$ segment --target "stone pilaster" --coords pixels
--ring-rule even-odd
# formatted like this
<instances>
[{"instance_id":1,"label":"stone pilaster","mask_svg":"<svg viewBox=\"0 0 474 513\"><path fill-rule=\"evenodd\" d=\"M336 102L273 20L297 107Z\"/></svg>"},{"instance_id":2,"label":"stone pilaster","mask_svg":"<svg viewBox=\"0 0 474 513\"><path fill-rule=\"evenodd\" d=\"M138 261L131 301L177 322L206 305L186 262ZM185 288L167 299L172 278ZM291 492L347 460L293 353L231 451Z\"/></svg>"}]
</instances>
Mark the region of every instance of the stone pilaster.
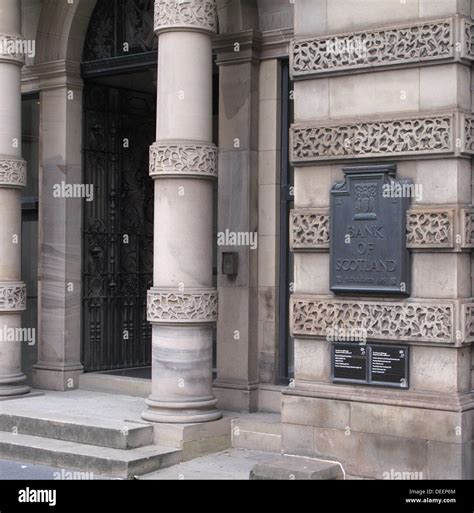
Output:
<instances>
[{"instance_id":1,"label":"stone pilaster","mask_svg":"<svg viewBox=\"0 0 474 513\"><path fill-rule=\"evenodd\" d=\"M0 275L0 396L13 396L27 393L29 389L25 382L26 378L21 369L21 312L26 309L26 286L21 281L21 190L26 184L26 163L21 157L21 88L20 75L24 57L21 51L21 34L20 3L15 0L5 0L2 4L0 20L0 84L2 92L0 98Z\"/></svg>"},{"instance_id":2,"label":"stone pilaster","mask_svg":"<svg viewBox=\"0 0 474 513\"><path fill-rule=\"evenodd\" d=\"M80 359L81 309L81 284L82 198L66 198L53 193L61 183L82 184L82 81L78 64L70 61L57 61L36 65L32 71L38 76L41 93L41 117L40 127L41 149L40 176L40 211L39 216L41 257L39 263L39 334L38 361L33 370L33 383L36 388L52 390L69 390L79 388L79 375L83 369Z\"/></svg>"},{"instance_id":3,"label":"stone pilaster","mask_svg":"<svg viewBox=\"0 0 474 513\"><path fill-rule=\"evenodd\" d=\"M212 143L212 52L211 39L217 28L215 0L193 0L185 3L175 0L155 0L155 31L159 37L157 123L157 139L150 149L150 174L155 180L154 276L153 287L148 293L148 320L153 323L152 338L152 392L147 401L148 408L142 414L143 418L153 422L176 423L204 422L218 419L222 416L215 406L217 401L212 394L212 341L213 325L217 318L217 293L212 284L212 181L217 175L217 149Z\"/></svg>"}]
</instances>

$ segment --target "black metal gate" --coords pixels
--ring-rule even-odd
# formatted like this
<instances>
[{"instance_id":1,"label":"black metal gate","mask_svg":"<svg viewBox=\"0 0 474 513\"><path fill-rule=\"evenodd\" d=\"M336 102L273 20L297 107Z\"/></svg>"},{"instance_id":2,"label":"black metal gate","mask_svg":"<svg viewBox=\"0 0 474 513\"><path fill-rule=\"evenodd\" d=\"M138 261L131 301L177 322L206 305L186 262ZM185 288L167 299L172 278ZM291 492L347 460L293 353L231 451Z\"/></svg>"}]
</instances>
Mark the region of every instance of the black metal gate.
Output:
<instances>
[{"instance_id":1,"label":"black metal gate","mask_svg":"<svg viewBox=\"0 0 474 513\"><path fill-rule=\"evenodd\" d=\"M84 201L83 236L83 364L86 371L110 370L151 365L151 327L146 318L146 293L152 282L153 264L153 183L148 174L148 151L155 138L155 95L98 85L91 82L86 84L84 92L84 123L83 146L84 183L94 185L94 201Z\"/></svg>"}]
</instances>

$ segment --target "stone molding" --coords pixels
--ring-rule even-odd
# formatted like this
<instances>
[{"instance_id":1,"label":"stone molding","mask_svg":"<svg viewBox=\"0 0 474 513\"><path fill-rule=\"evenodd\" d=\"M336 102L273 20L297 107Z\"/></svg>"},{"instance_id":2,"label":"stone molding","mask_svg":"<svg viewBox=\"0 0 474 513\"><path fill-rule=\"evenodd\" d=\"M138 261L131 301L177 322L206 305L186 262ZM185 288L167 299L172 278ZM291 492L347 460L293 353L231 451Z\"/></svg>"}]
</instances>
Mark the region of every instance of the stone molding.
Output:
<instances>
[{"instance_id":1,"label":"stone molding","mask_svg":"<svg viewBox=\"0 0 474 513\"><path fill-rule=\"evenodd\" d=\"M158 288L154 287L148 291L147 298L147 318L149 322L157 324L193 324L212 323L217 321L218 303L218 294L216 289L190 289L185 292L181 292L174 289Z\"/></svg>"},{"instance_id":2,"label":"stone molding","mask_svg":"<svg viewBox=\"0 0 474 513\"><path fill-rule=\"evenodd\" d=\"M26 310L26 284L22 282L0 282L0 312L18 312Z\"/></svg>"},{"instance_id":3,"label":"stone molding","mask_svg":"<svg viewBox=\"0 0 474 513\"><path fill-rule=\"evenodd\" d=\"M152 178L169 177L185 177L214 179L217 178L218 167L217 163L218 159L218 152L217 148L214 144L191 141L158 141L150 146L150 175Z\"/></svg>"},{"instance_id":4,"label":"stone molding","mask_svg":"<svg viewBox=\"0 0 474 513\"><path fill-rule=\"evenodd\" d=\"M290 212L290 250L295 251L328 250L330 241L330 218L329 209L319 208L307 208L303 209L295 209Z\"/></svg>"},{"instance_id":5,"label":"stone molding","mask_svg":"<svg viewBox=\"0 0 474 513\"><path fill-rule=\"evenodd\" d=\"M406 242L409 249L418 251L449 250L453 251L468 250L474 248L474 208L468 207L415 206L407 212L407 235ZM328 251L330 240L330 213L329 208L298 208L291 211L290 216L290 249L295 252Z\"/></svg>"},{"instance_id":6,"label":"stone molding","mask_svg":"<svg viewBox=\"0 0 474 513\"><path fill-rule=\"evenodd\" d=\"M22 45L24 40L23 36L16 34L0 34L0 63L7 63L16 65L23 66L25 62L25 56L24 52L18 53L12 52L8 49L15 48L16 50L17 45Z\"/></svg>"},{"instance_id":7,"label":"stone molding","mask_svg":"<svg viewBox=\"0 0 474 513\"><path fill-rule=\"evenodd\" d=\"M0 188L9 187L21 188L26 186L27 180L27 162L23 159L0 154Z\"/></svg>"},{"instance_id":8,"label":"stone molding","mask_svg":"<svg viewBox=\"0 0 474 513\"><path fill-rule=\"evenodd\" d=\"M172 30L196 30L215 34L218 28L217 19L217 13L215 0L155 0L154 21L154 27L155 33Z\"/></svg>"},{"instance_id":9,"label":"stone molding","mask_svg":"<svg viewBox=\"0 0 474 513\"><path fill-rule=\"evenodd\" d=\"M293 124L290 131L290 158L292 163L297 166L309 165L313 163L372 158L395 158L402 159L435 155L442 156L474 155L474 116L468 113L455 111L429 114L415 114L403 116L356 118L338 121L331 120Z\"/></svg>"},{"instance_id":10,"label":"stone molding","mask_svg":"<svg viewBox=\"0 0 474 513\"><path fill-rule=\"evenodd\" d=\"M340 299L333 297L296 294L290 298L290 323L292 335L296 337L327 338L328 329L349 330L353 329L365 330L368 340L378 340L424 342L444 344L459 345L464 342L471 342L474 338L474 328L472 317L474 306L470 301L450 300L439 301L425 300L411 300L396 302L370 300Z\"/></svg>"},{"instance_id":11,"label":"stone molding","mask_svg":"<svg viewBox=\"0 0 474 513\"><path fill-rule=\"evenodd\" d=\"M471 61L474 57L474 36L473 23L467 18L458 16L406 24L400 24L348 33L343 33L312 37L297 38L292 42L290 50L290 70L295 80L324 75L369 71L382 67L404 67L412 65L427 65L441 61L454 62L462 60Z\"/></svg>"}]
</instances>

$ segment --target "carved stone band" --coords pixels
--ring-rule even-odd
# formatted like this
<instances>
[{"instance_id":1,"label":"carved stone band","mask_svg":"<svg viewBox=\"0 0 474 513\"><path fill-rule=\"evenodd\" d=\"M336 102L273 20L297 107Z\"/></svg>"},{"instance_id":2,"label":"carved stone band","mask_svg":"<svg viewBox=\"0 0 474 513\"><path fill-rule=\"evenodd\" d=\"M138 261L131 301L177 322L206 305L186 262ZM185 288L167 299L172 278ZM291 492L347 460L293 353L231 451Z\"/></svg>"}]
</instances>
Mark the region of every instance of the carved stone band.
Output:
<instances>
[{"instance_id":1,"label":"carved stone band","mask_svg":"<svg viewBox=\"0 0 474 513\"><path fill-rule=\"evenodd\" d=\"M27 175L26 170L26 161L22 159L9 157L11 156L0 155L0 187L25 187Z\"/></svg>"},{"instance_id":2,"label":"carved stone band","mask_svg":"<svg viewBox=\"0 0 474 513\"><path fill-rule=\"evenodd\" d=\"M173 177L184 177L213 179L217 178L217 158L218 154L216 146L212 144L207 144L191 141L183 141L177 142L171 141L161 142L159 141L150 146L150 176L154 178L175 176Z\"/></svg>"},{"instance_id":3,"label":"carved stone band","mask_svg":"<svg viewBox=\"0 0 474 513\"><path fill-rule=\"evenodd\" d=\"M419 65L428 65L434 61L447 61L472 60L474 55L474 31L472 22L466 18L460 17L447 18L385 27L362 31L296 39L291 45L290 54L290 68L294 80L329 74L339 74L354 71L369 71L377 67Z\"/></svg>"},{"instance_id":4,"label":"carved stone band","mask_svg":"<svg viewBox=\"0 0 474 513\"><path fill-rule=\"evenodd\" d=\"M290 216L290 249L293 251L299 251L325 249L329 249L329 228L330 220L329 209L322 209L314 208L312 209L296 209L291 211Z\"/></svg>"},{"instance_id":5,"label":"carved stone band","mask_svg":"<svg viewBox=\"0 0 474 513\"><path fill-rule=\"evenodd\" d=\"M213 34L217 32L217 14L215 0L155 0L154 25L155 34L167 30L195 30L207 32Z\"/></svg>"},{"instance_id":6,"label":"carved stone band","mask_svg":"<svg viewBox=\"0 0 474 513\"><path fill-rule=\"evenodd\" d=\"M218 294L216 289L190 289L185 292L181 292L174 290L153 288L148 291L147 298L147 317L148 321L158 324L193 324L212 323L217 321L218 303Z\"/></svg>"},{"instance_id":7,"label":"carved stone band","mask_svg":"<svg viewBox=\"0 0 474 513\"><path fill-rule=\"evenodd\" d=\"M426 300L394 302L339 299L325 296L293 295L290 301L290 312L291 332L296 337L326 338L334 329L347 334L348 330L355 330L360 335L365 334L368 340L378 340L428 342L459 345L471 341L474 336L471 316L473 308L472 301L446 300L439 302Z\"/></svg>"},{"instance_id":8,"label":"carved stone band","mask_svg":"<svg viewBox=\"0 0 474 513\"><path fill-rule=\"evenodd\" d=\"M361 118L335 122L334 121L294 124L290 132L290 157L293 165L309 165L316 162L326 162L364 158L411 158L415 156L434 155L460 156L464 154L470 155L474 154L474 115L457 112L450 112L420 116L398 116L379 118Z\"/></svg>"},{"instance_id":9,"label":"carved stone band","mask_svg":"<svg viewBox=\"0 0 474 513\"><path fill-rule=\"evenodd\" d=\"M474 248L474 209L468 207L464 208L425 206L421 207L417 206L407 212L407 227L406 244L408 248L418 251L448 250L459 251ZM293 252L329 251L330 238L329 232L330 220L329 208L303 208L292 210L290 214L290 247Z\"/></svg>"},{"instance_id":10,"label":"carved stone band","mask_svg":"<svg viewBox=\"0 0 474 513\"><path fill-rule=\"evenodd\" d=\"M0 312L17 312L26 310L26 284L19 282L0 282Z\"/></svg>"},{"instance_id":11,"label":"carved stone band","mask_svg":"<svg viewBox=\"0 0 474 513\"><path fill-rule=\"evenodd\" d=\"M21 66L24 65L27 46L27 43L24 38L18 35L4 34L0 34L0 62L16 64Z\"/></svg>"}]
</instances>

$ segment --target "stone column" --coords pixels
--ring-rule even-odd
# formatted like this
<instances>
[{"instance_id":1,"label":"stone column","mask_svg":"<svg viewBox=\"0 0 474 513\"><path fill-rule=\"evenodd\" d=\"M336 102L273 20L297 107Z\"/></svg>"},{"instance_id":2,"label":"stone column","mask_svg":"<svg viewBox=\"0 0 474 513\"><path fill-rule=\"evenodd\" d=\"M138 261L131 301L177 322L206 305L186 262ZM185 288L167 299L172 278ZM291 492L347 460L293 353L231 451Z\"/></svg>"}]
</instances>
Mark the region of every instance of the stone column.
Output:
<instances>
[{"instance_id":1,"label":"stone column","mask_svg":"<svg viewBox=\"0 0 474 513\"><path fill-rule=\"evenodd\" d=\"M155 422L186 423L217 420L222 416L215 406L217 401L212 394L212 329L217 317L217 292L212 286L212 181L217 175L217 149L212 143L212 54L211 39L216 30L216 13L214 0L195 0L184 2L177 0L155 0L155 30L159 38L157 117L157 140L150 149L150 173L155 181L154 284L148 295L148 320L153 323L152 340L152 393L147 400L148 408L142 415L144 419Z\"/></svg>"},{"instance_id":2,"label":"stone column","mask_svg":"<svg viewBox=\"0 0 474 513\"><path fill-rule=\"evenodd\" d=\"M20 75L24 56L18 52L17 43L22 42L21 30L20 3L15 0L4 0L0 12L0 40L2 44L0 51L0 120L0 331L0 396L10 396L28 393L29 388L25 383L26 377L21 370L21 339L18 335L21 327L21 311L26 310L26 285L20 281L21 269L21 190L26 184L26 163L21 157L21 92Z\"/></svg>"}]
</instances>

